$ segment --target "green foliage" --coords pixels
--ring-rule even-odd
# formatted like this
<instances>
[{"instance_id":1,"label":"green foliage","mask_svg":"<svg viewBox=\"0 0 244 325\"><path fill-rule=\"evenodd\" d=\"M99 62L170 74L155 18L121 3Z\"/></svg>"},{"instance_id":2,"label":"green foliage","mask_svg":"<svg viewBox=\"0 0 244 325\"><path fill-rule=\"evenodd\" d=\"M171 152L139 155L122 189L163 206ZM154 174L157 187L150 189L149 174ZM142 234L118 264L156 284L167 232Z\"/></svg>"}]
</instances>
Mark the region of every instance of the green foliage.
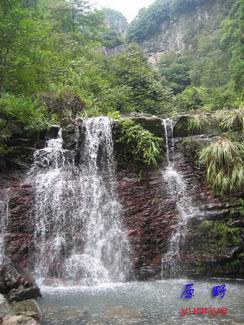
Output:
<instances>
[{"instance_id":1,"label":"green foliage","mask_svg":"<svg viewBox=\"0 0 244 325\"><path fill-rule=\"evenodd\" d=\"M202 131L207 128L210 124L209 118L206 114L202 113L200 114L198 114L191 117L188 122L188 126L187 126L189 134L193 134L195 130L196 131Z\"/></svg>"},{"instance_id":2,"label":"green foliage","mask_svg":"<svg viewBox=\"0 0 244 325\"><path fill-rule=\"evenodd\" d=\"M37 102L33 102L32 99L24 97L18 97L5 94L0 100L0 107L1 115L7 120L13 120L19 122L23 125L25 130L30 132L35 131L41 131L47 127L46 112L44 108Z\"/></svg>"},{"instance_id":3,"label":"green foliage","mask_svg":"<svg viewBox=\"0 0 244 325\"><path fill-rule=\"evenodd\" d=\"M201 109L204 105L204 100L206 96L206 89L202 87L193 87L189 88L186 88L182 93L177 95L176 100L176 104L180 110L186 111L189 110L194 110Z\"/></svg>"},{"instance_id":4,"label":"green foliage","mask_svg":"<svg viewBox=\"0 0 244 325\"><path fill-rule=\"evenodd\" d=\"M114 48L123 44L124 44L124 40L120 34L115 31L113 31L103 32L102 37L103 43L106 48Z\"/></svg>"},{"instance_id":5,"label":"green foliage","mask_svg":"<svg viewBox=\"0 0 244 325\"><path fill-rule=\"evenodd\" d=\"M129 26L128 35L128 41L143 41L148 39L153 36L161 30L161 25L166 22L170 22L170 20L174 18L177 13L194 8L204 2L205 0L157 0L146 9L139 11L138 15Z\"/></svg>"},{"instance_id":6,"label":"green foliage","mask_svg":"<svg viewBox=\"0 0 244 325\"><path fill-rule=\"evenodd\" d=\"M44 108L36 101L34 101L30 98L18 96L18 97L12 95L4 94L0 99L0 157L1 159L0 168L4 166L4 160L13 150L8 144L9 140L15 135L14 131L16 128L19 135L26 138L31 137L34 135L38 135L41 131L46 129L48 124L47 118L47 114Z\"/></svg>"},{"instance_id":7,"label":"green foliage","mask_svg":"<svg viewBox=\"0 0 244 325\"><path fill-rule=\"evenodd\" d=\"M144 129L143 127L128 119L122 121L122 131L121 138L117 141L123 145L125 152L122 153L124 162L128 164L131 164L138 168L144 168L146 167L151 168L155 168L159 165L162 160L163 155L162 150L162 139L154 135L150 132Z\"/></svg>"},{"instance_id":8,"label":"green foliage","mask_svg":"<svg viewBox=\"0 0 244 325\"><path fill-rule=\"evenodd\" d=\"M166 79L170 86L173 90L175 94L182 92L186 87L190 85L191 81L190 76L190 66L192 62L192 58L190 54L182 54L174 52L170 52L161 56L158 66L161 77Z\"/></svg>"},{"instance_id":9,"label":"green foliage","mask_svg":"<svg viewBox=\"0 0 244 325\"><path fill-rule=\"evenodd\" d=\"M236 192L243 190L244 186L244 145L241 143L232 142L232 141L226 138L222 138L201 150L200 155L200 162L206 167L207 171L207 180L208 182L216 192L218 194L222 196L225 194Z\"/></svg>"},{"instance_id":10,"label":"green foliage","mask_svg":"<svg viewBox=\"0 0 244 325\"><path fill-rule=\"evenodd\" d=\"M218 117L220 121L220 125L224 130L233 131L242 130L240 131L244 132L244 110L234 110L232 111L224 112L218 116Z\"/></svg>"},{"instance_id":11,"label":"green foliage","mask_svg":"<svg viewBox=\"0 0 244 325\"><path fill-rule=\"evenodd\" d=\"M121 89L123 94L128 98L124 98L124 102L128 108L126 111L146 112L153 114L159 114L169 110L170 105L171 93L169 89L164 84L159 81L159 77L156 71L149 64L141 49L135 45L131 45L126 52L110 60L110 73L112 77L111 81L117 88L118 93ZM121 108L116 106L116 110L123 112L126 112Z\"/></svg>"},{"instance_id":12,"label":"green foliage","mask_svg":"<svg viewBox=\"0 0 244 325\"><path fill-rule=\"evenodd\" d=\"M217 222L211 221L204 221L201 225L201 227L202 231L206 234L208 238L215 241L216 243L217 248L224 250L229 247L239 245L241 242L241 236L240 238L241 230L238 228L230 227L226 224L225 223L216 221Z\"/></svg>"}]
</instances>

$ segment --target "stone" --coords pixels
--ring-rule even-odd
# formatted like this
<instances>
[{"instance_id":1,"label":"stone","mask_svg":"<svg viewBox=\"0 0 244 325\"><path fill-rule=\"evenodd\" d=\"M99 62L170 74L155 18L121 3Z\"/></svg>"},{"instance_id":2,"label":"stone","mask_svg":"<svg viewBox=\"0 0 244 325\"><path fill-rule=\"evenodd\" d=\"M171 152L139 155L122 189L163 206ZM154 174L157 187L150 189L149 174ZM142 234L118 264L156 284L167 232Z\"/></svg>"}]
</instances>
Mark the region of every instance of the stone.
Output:
<instances>
[{"instance_id":1,"label":"stone","mask_svg":"<svg viewBox=\"0 0 244 325\"><path fill-rule=\"evenodd\" d=\"M41 324L39 323L34 319L33 318L20 315L21 316L13 316L5 317L3 320L3 321L2 325L37 325Z\"/></svg>"},{"instance_id":2,"label":"stone","mask_svg":"<svg viewBox=\"0 0 244 325\"><path fill-rule=\"evenodd\" d=\"M66 116L67 112L74 117L79 113L83 111L85 107L85 103L81 100L81 98L73 93L69 92L67 92L61 95L59 95L55 93L50 92L42 95L42 100L45 104L46 105L49 112L53 113L58 114L61 116Z\"/></svg>"},{"instance_id":3,"label":"stone","mask_svg":"<svg viewBox=\"0 0 244 325\"><path fill-rule=\"evenodd\" d=\"M190 122L191 116L192 115L183 115L179 117L177 122L176 123L174 127L174 136L177 137L185 137L189 136L188 125L189 120Z\"/></svg>"},{"instance_id":4,"label":"stone","mask_svg":"<svg viewBox=\"0 0 244 325\"><path fill-rule=\"evenodd\" d=\"M47 135L49 139L53 139L52 138L56 139L58 135L60 128L60 126L58 125L51 125L48 131L47 130Z\"/></svg>"},{"instance_id":5,"label":"stone","mask_svg":"<svg viewBox=\"0 0 244 325\"><path fill-rule=\"evenodd\" d=\"M63 148L71 150L76 148L78 144L79 136L78 138L77 133L79 133L79 125L78 121L77 123L73 122L75 123L69 124L62 129L63 144Z\"/></svg>"},{"instance_id":6,"label":"stone","mask_svg":"<svg viewBox=\"0 0 244 325\"><path fill-rule=\"evenodd\" d=\"M41 321L42 317L40 308L36 301L32 299L28 299L28 300L21 301L19 302L15 302L11 304L11 313L12 313L16 315L22 315L27 317L31 317L35 319L37 321Z\"/></svg>"},{"instance_id":7,"label":"stone","mask_svg":"<svg viewBox=\"0 0 244 325\"><path fill-rule=\"evenodd\" d=\"M9 302L26 300L27 299L34 299L41 296L40 290L35 283L34 279L33 279L31 274L26 270L18 266L17 266L10 263L4 266L0 268L0 282L1 286L0 289L0 293L5 294Z\"/></svg>"},{"instance_id":8,"label":"stone","mask_svg":"<svg viewBox=\"0 0 244 325\"><path fill-rule=\"evenodd\" d=\"M3 319L5 316L9 314L10 310L10 306L4 296L0 294L0 321L2 317Z\"/></svg>"},{"instance_id":9,"label":"stone","mask_svg":"<svg viewBox=\"0 0 244 325\"><path fill-rule=\"evenodd\" d=\"M159 137L164 138L164 129L162 125L162 119L156 116L155 116L148 114L138 114L140 113L129 116L129 118L133 121L139 124L149 131L155 135Z\"/></svg>"},{"instance_id":10,"label":"stone","mask_svg":"<svg viewBox=\"0 0 244 325\"><path fill-rule=\"evenodd\" d=\"M11 302L16 301L21 301L30 299L34 299L40 297L40 289L36 286L32 286L28 288L23 287L25 286L20 286L20 287L16 289L12 289L8 294L7 296L9 301Z\"/></svg>"},{"instance_id":11,"label":"stone","mask_svg":"<svg viewBox=\"0 0 244 325\"><path fill-rule=\"evenodd\" d=\"M124 324L129 324L127 323L136 322L138 325L137 321L141 321L143 317L143 315L141 311L137 309L127 307L123 307L117 306L119 307L114 306L113 308L113 306L108 308L104 311L104 315L102 320L101 318L101 324L109 322L110 323L116 324L118 320L120 321L124 321Z\"/></svg>"}]
</instances>

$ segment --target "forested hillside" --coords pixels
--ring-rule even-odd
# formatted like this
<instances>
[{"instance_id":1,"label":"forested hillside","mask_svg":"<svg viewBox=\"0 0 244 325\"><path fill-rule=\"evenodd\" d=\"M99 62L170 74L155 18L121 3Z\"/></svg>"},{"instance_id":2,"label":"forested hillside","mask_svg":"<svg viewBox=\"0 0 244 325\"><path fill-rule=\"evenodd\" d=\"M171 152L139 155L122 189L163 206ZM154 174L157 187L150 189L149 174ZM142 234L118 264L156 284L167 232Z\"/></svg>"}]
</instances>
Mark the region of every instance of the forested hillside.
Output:
<instances>
[{"instance_id":1,"label":"forested hillside","mask_svg":"<svg viewBox=\"0 0 244 325\"><path fill-rule=\"evenodd\" d=\"M147 9L141 10L135 20L131 23L128 33L128 42L137 41L148 55L156 59L161 76L172 89L176 97L176 105L179 109L186 110L206 107L210 109L237 108L243 105L244 67L243 59L244 53L243 37L244 5L244 0L216 0L212 1L206 0L176 0L172 1L162 0L157 0Z\"/></svg>"},{"instance_id":2,"label":"forested hillside","mask_svg":"<svg viewBox=\"0 0 244 325\"><path fill-rule=\"evenodd\" d=\"M61 118L74 116L78 114L82 116L91 116L121 112L142 111L154 113L161 113L167 110L170 105L171 92L168 86L160 80L158 72L149 63L138 46L130 46L126 52L117 57L107 58L104 53L105 40L104 35L108 30L103 12L92 9L88 3L82 0L67 2L63 0L50 1L46 0L29 1L21 0L2 0L0 4L0 121L1 125L0 136L0 156L4 157L9 154L13 154L9 145L16 136L33 138L33 134L39 133L52 123L59 123Z\"/></svg>"}]
</instances>

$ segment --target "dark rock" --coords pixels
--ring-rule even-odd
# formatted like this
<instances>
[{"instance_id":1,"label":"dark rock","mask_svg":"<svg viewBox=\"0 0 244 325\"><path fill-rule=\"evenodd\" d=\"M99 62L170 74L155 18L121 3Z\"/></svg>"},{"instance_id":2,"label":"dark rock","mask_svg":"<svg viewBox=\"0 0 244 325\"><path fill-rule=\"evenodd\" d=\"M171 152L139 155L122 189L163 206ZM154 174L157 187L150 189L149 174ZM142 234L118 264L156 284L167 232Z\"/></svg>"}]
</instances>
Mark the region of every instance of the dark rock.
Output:
<instances>
[{"instance_id":1,"label":"dark rock","mask_svg":"<svg viewBox=\"0 0 244 325\"><path fill-rule=\"evenodd\" d=\"M184 116L180 116L174 127L174 137L185 137L189 136L188 125L189 122L191 118L191 115L182 115Z\"/></svg>"},{"instance_id":2,"label":"dark rock","mask_svg":"<svg viewBox=\"0 0 244 325\"><path fill-rule=\"evenodd\" d=\"M142 114L138 114L134 116L133 115L128 117L130 117L132 121L134 121L142 126L147 130L159 137L164 138L164 128L162 124L162 119L158 117L150 115Z\"/></svg>"},{"instance_id":3,"label":"dark rock","mask_svg":"<svg viewBox=\"0 0 244 325\"><path fill-rule=\"evenodd\" d=\"M60 130L60 126L58 125L51 125L48 131L47 130L47 135L49 139L56 139Z\"/></svg>"},{"instance_id":4,"label":"dark rock","mask_svg":"<svg viewBox=\"0 0 244 325\"><path fill-rule=\"evenodd\" d=\"M40 291L30 273L26 270L22 268L12 265L14 264L8 263L10 264L0 267L0 293L6 295L7 299L11 302L16 301L20 301L28 299L34 299L41 296Z\"/></svg>"},{"instance_id":5,"label":"dark rock","mask_svg":"<svg viewBox=\"0 0 244 325\"><path fill-rule=\"evenodd\" d=\"M47 93L42 96L42 100L46 105L48 109L51 113L59 114L61 116L65 116L68 111L70 115L74 118L75 118L77 114L82 112L83 111L85 107L85 103L82 101L80 97L72 93L68 92L65 93L61 95L54 93L49 92L51 93Z\"/></svg>"},{"instance_id":6,"label":"dark rock","mask_svg":"<svg viewBox=\"0 0 244 325\"><path fill-rule=\"evenodd\" d=\"M63 146L64 149L72 150L77 148L78 147L79 137L79 131L80 123L82 123L81 119L80 121L76 120L66 126L62 128Z\"/></svg>"}]
</instances>

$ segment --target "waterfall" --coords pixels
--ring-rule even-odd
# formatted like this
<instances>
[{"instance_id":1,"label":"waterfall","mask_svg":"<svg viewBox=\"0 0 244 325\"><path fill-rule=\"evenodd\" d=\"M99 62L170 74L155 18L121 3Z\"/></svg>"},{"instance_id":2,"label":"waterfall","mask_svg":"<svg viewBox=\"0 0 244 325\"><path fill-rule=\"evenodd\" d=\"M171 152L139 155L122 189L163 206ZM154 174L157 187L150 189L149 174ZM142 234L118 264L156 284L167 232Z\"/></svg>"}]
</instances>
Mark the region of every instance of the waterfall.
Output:
<instances>
[{"instance_id":1,"label":"waterfall","mask_svg":"<svg viewBox=\"0 0 244 325\"><path fill-rule=\"evenodd\" d=\"M8 223L9 211L9 196L8 189L6 192L0 200L0 264L1 266L4 262L5 258L5 239L6 231Z\"/></svg>"},{"instance_id":2,"label":"waterfall","mask_svg":"<svg viewBox=\"0 0 244 325\"><path fill-rule=\"evenodd\" d=\"M173 125L173 121L170 119L164 119L163 124L165 131L166 154L167 160L167 166L165 171L163 171L163 179L167 182L169 194L175 199L176 203L176 207L180 218L175 230L170 239L168 251L162 261L163 275L168 273L173 276L178 274L180 270L180 248L182 244L183 246L185 236L187 232L187 225L190 219L196 215L199 210L193 206L192 199L187 190L187 185L182 174L177 170L174 158L175 151L174 148Z\"/></svg>"},{"instance_id":3,"label":"waterfall","mask_svg":"<svg viewBox=\"0 0 244 325\"><path fill-rule=\"evenodd\" d=\"M45 283L55 283L55 279L74 284L87 285L94 285L111 282L121 282L126 280L130 269L129 244L126 233L121 222L121 208L116 193L115 165L114 161L111 122L107 117L87 119L84 123L85 131L85 138L80 147L80 164L76 163L70 151L62 149L62 131L60 130L58 137L48 141L47 147L36 152L33 166L30 174L35 184L35 215L36 271L38 279L44 279Z\"/></svg>"}]
</instances>

